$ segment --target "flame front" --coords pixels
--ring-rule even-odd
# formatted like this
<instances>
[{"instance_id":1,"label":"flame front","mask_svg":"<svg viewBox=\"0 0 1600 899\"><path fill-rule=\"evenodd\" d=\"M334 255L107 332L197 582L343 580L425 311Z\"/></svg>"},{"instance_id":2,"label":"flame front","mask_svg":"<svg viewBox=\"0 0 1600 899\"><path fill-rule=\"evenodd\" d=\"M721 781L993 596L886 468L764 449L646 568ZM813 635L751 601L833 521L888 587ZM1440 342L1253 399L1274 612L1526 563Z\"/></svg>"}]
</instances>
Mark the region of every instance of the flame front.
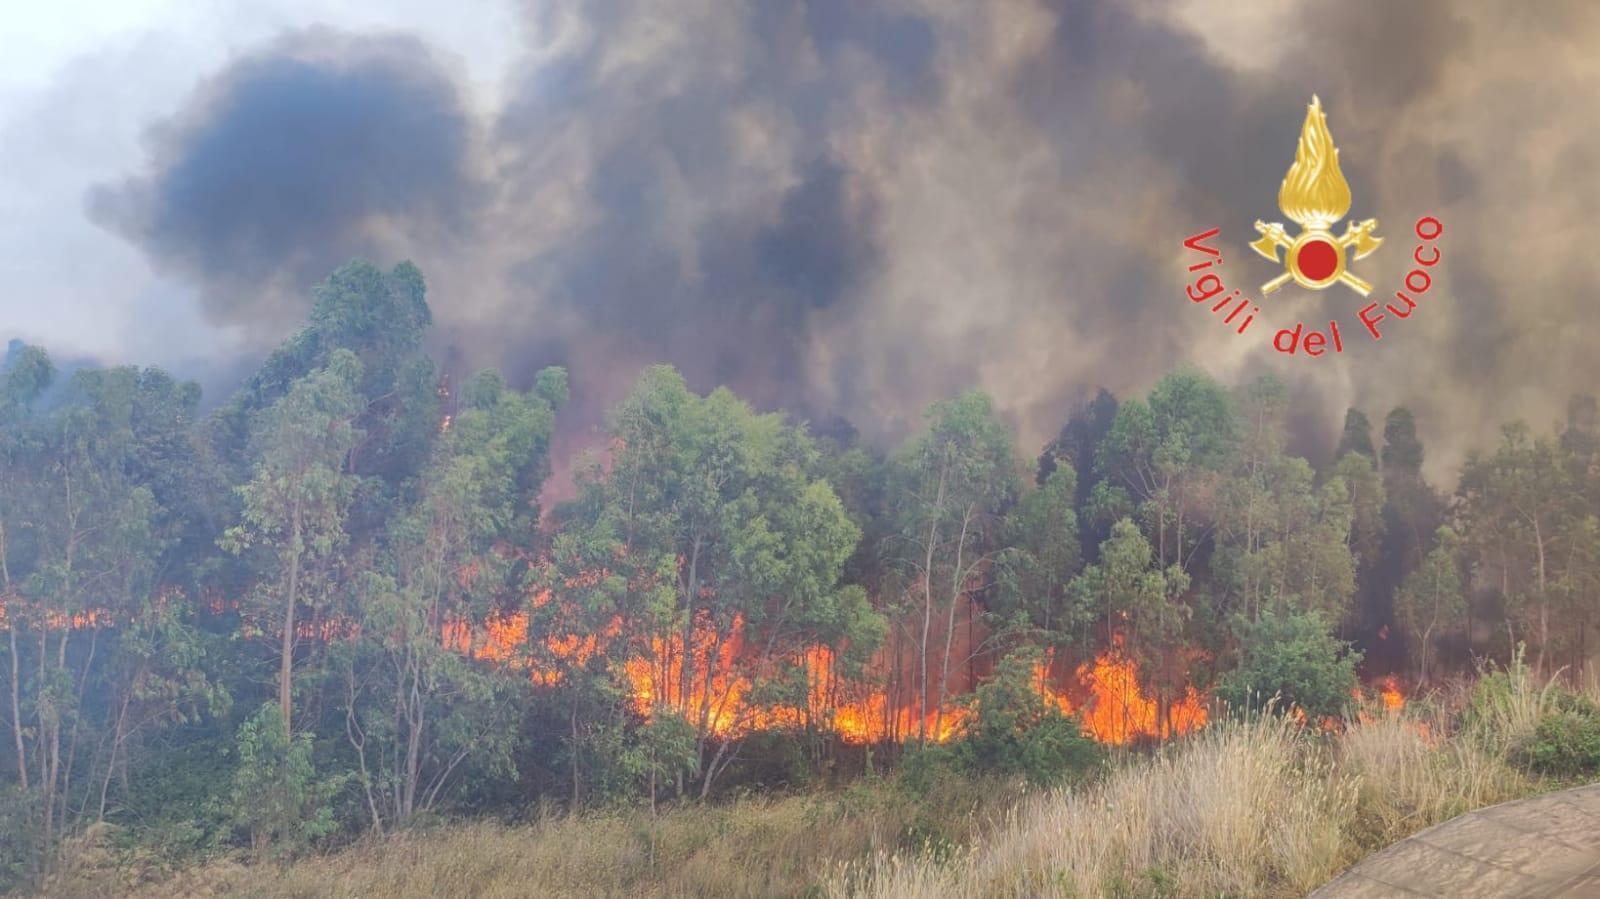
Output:
<instances>
[{"instance_id":1,"label":"flame front","mask_svg":"<svg viewBox=\"0 0 1600 899\"><path fill-rule=\"evenodd\" d=\"M1326 228L1343 217L1348 212L1351 202L1350 188L1339 167L1338 150L1335 146L1319 99L1313 95L1297 147L1295 161L1281 184L1278 203L1287 217L1306 228Z\"/></svg>"},{"instance_id":2,"label":"flame front","mask_svg":"<svg viewBox=\"0 0 1600 899\"><path fill-rule=\"evenodd\" d=\"M1121 745L1148 739L1163 739L1189 732L1204 725L1208 719L1207 699L1192 687L1186 687L1183 697L1165 704L1148 695L1140 681L1136 664L1122 653L1120 639L1112 649L1102 652L1093 662L1079 665L1074 675L1085 697L1081 703L1074 703L1066 693L1058 689L1050 675L1048 661L1036 671L1040 692L1065 715L1078 714L1084 731L1102 743Z\"/></svg>"},{"instance_id":3,"label":"flame front","mask_svg":"<svg viewBox=\"0 0 1600 899\"><path fill-rule=\"evenodd\" d=\"M762 705L749 700L750 683L735 661L745 650L741 622L736 621L731 638L714 644L709 633L697 631L690 661L690 683L681 684L682 640L679 636L653 638L648 652L629 657L622 665L634 711L645 719L664 706L695 720L704 717L708 731L721 739L738 738L757 731L817 727L834 732L844 742L857 745L914 740L923 732L931 742L946 742L962 735L973 710L963 703L928 708L922 720L912 699L839 674L834 648L813 645L791 660L804 669L806 688L804 705ZM1207 698L1191 687L1170 701L1161 702L1142 684L1136 664L1124 654L1120 641L1091 661L1066 669L1059 687L1048 659L1035 672L1038 693L1063 714L1077 717L1085 732L1100 742L1117 745L1176 736L1205 725L1208 717ZM445 644L477 658L500 663L517 663L520 646L530 639L526 612L490 620L477 633L463 622L450 622L443 631ZM543 643L550 657L581 662L622 632L618 621L596 635L547 636ZM561 682L561 671L531 667L529 674L534 683L551 687ZM870 666L881 672L898 664L890 651L880 651Z\"/></svg>"}]
</instances>

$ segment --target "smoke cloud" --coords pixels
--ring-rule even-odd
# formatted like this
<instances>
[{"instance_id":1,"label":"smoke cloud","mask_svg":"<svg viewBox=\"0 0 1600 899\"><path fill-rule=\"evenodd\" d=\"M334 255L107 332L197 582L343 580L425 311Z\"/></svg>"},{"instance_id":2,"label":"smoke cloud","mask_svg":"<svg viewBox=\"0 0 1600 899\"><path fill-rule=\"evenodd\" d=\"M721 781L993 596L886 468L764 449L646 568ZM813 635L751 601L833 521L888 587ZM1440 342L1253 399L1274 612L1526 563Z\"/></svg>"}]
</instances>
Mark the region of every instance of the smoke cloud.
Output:
<instances>
[{"instance_id":1,"label":"smoke cloud","mask_svg":"<svg viewBox=\"0 0 1600 899\"><path fill-rule=\"evenodd\" d=\"M349 255L414 258L423 268L452 365L500 365L519 378L550 362L570 366L580 421L588 425L647 362L676 363L701 388L727 383L758 401L819 418L837 411L877 439L903 435L926 402L975 384L991 391L1031 446L1042 443L1096 386L1135 392L1183 360L1230 380L1273 369L1294 385L1306 447L1331 444L1344 406L1415 408L1440 473L1500 420L1521 416L1543 426L1600 377L1588 310L1596 264L1583 223L1600 198L1595 146L1578 115L1600 86L1600 10L1576 0L1519 11L1504 4L1315 0L1255 18L1220 0L918 0L731 3L708 0L554 0L525 6L526 57L496 110L470 113L450 72L419 39L312 32L292 36L220 72L156 131L151 169L92 197L99 219L137 243L160 266L197 282L216 321L285 323L304 310L308 286ZM1254 219L1280 219L1275 198L1312 93L1320 94L1354 196L1351 217L1376 217L1389 244L1358 268L1388 298L1409 267L1412 222L1432 214L1446 223L1436 284L1410 320L1385 322L1382 342L1348 337L1364 300L1346 291L1258 293L1275 270L1246 249ZM1227 280L1262 302L1261 318L1243 338L1186 302L1182 238L1221 226ZM1277 359L1267 344L1274 328L1333 318L1348 334L1342 357Z\"/></svg>"},{"instance_id":2,"label":"smoke cloud","mask_svg":"<svg viewBox=\"0 0 1600 899\"><path fill-rule=\"evenodd\" d=\"M467 169L473 128L452 81L416 37L350 36L317 29L289 35L264 52L241 59L203 86L182 113L152 132L154 163L148 174L90 192L90 215L139 244L160 267L198 282L214 322L281 325L303 311L307 289L352 255L387 255L432 242L468 239L482 192Z\"/></svg>"}]
</instances>

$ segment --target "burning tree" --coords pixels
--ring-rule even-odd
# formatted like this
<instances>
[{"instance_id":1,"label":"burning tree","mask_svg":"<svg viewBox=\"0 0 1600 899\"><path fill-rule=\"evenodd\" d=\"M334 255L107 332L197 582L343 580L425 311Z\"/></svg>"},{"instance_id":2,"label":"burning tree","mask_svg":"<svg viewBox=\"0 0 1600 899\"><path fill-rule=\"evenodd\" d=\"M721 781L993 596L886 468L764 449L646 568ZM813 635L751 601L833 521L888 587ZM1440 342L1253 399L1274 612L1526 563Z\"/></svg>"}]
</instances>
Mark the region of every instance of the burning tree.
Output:
<instances>
[{"instance_id":1,"label":"burning tree","mask_svg":"<svg viewBox=\"0 0 1600 899\"><path fill-rule=\"evenodd\" d=\"M607 615L619 618L613 639L642 711L666 706L690 721L703 759L700 793L704 795L737 753L735 737L753 726L800 722L757 721L755 717L773 708L805 709L806 654L813 645L835 646L860 658L872 650L882 626L859 587L840 587L840 574L860 535L830 486L815 475L819 459L808 435L773 414L759 415L725 388L701 398L669 367L650 368L612 417L609 467L594 463L580 479L579 497L564 509L550 576L549 617L569 621L580 638L608 631ZM568 671L591 670L572 657Z\"/></svg>"},{"instance_id":2,"label":"burning tree","mask_svg":"<svg viewBox=\"0 0 1600 899\"><path fill-rule=\"evenodd\" d=\"M484 769L508 768L517 715L508 694L513 668L457 651L463 641L471 648L519 585L519 552L531 538L538 509L529 505L547 470L547 448L556 410L546 397L504 388L497 376L483 375L469 385L466 407L439 441L423 474L420 500L391 523L373 568L357 578L352 616L360 622L359 634L337 647L344 661L345 734L354 751L369 815L376 830L408 824L417 813L430 809L462 763L474 758Z\"/></svg>"},{"instance_id":3,"label":"burning tree","mask_svg":"<svg viewBox=\"0 0 1600 899\"><path fill-rule=\"evenodd\" d=\"M890 476L898 502L895 515L898 525L896 556L904 569L908 600L918 611L913 688L919 741L942 734L953 662L959 667L968 660L953 658L958 609L987 587L996 553L1001 549L1005 512L1020 491L1020 478L1009 432L994 414L990 398L974 390L954 400L934 404L927 412L928 428L899 453ZM943 633L943 647L937 645L936 623Z\"/></svg>"}]
</instances>

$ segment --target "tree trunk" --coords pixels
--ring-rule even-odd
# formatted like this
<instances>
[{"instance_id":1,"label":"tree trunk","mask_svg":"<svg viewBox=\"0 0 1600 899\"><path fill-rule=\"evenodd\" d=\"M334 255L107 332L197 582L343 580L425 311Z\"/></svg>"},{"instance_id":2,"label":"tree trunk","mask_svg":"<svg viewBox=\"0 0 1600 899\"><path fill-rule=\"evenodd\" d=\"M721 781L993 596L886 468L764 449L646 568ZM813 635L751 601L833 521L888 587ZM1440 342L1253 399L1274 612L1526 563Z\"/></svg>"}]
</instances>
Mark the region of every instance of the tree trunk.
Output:
<instances>
[{"instance_id":1,"label":"tree trunk","mask_svg":"<svg viewBox=\"0 0 1600 899\"><path fill-rule=\"evenodd\" d=\"M1431 621L1423 633L1419 650L1420 658L1419 682L1418 686L1419 690L1427 686L1428 682L1428 671L1429 651L1431 636L1435 626L1435 622Z\"/></svg>"},{"instance_id":2,"label":"tree trunk","mask_svg":"<svg viewBox=\"0 0 1600 899\"><path fill-rule=\"evenodd\" d=\"M17 631L20 625L17 615L21 610L9 607L17 602L17 596L12 592L7 555L7 536L3 520L0 520L0 601L7 604L7 628L10 651L10 678L9 689L11 705L11 717L20 787L25 794L29 787L25 747L20 717L20 662L18 652Z\"/></svg>"},{"instance_id":3,"label":"tree trunk","mask_svg":"<svg viewBox=\"0 0 1600 899\"><path fill-rule=\"evenodd\" d=\"M941 672L941 679L938 704L935 711L935 738L939 739L941 735L943 712L948 696L948 678L955 625L956 605L962 594L962 586L965 543L974 509L970 505L963 518L962 528L958 541L954 568L952 573L950 598L947 613L947 630Z\"/></svg>"},{"instance_id":4,"label":"tree trunk","mask_svg":"<svg viewBox=\"0 0 1600 899\"><path fill-rule=\"evenodd\" d=\"M290 553L287 592L285 602L285 617L281 639L281 654L279 678L279 699L280 711L286 739L292 737L292 688L293 656L295 637L295 615L297 602L301 560L302 520L302 502L297 492L291 515Z\"/></svg>"},{"instance_id":5,"label":"tree trunk","mask_svg":"<svg viewBox=\"0 0 1600 899\"><path fill-rule=\"evenodd\" d=\"M1545 672L1546 658L1549 642L1548 600L1546 574L1546 551L1541 529L1537 518L1533 520L1537 554L1537 572L1539 596L1539 605L1540 647L1537 659L1537 670L1542 677Z\"/></svg>"},{"instance_id":6,"label":"tree trunk","mask_svg":"<svg viewBox=\"0 0 1600 899\"><path fill-rule=\"evenodd\" d=\"M949 448L946 447L933 509L930 514L929 534L925 546L925 562L923 568L924 613L918 650L919 656L920 679L917 685L918 731L919 742L926 742L927 736L928 652L931 626L933 595L932 566L936 548L939 520L942 514L949 464Z\"/></svg>"},{"instance_id":7,"label":"tree trunk","mask_svg":"<svg viewBox=\"0 0 1600 899\"><path fill-rule=\"evenodd\" d=\"M18 651L17 631L19 624L14 617L8 624L10 651L11 675L10 682L11 720L14 738L20 788L25 792L29 789L26 753L20 716L20 704L19 685L20 671Z\"/></svg>"},{"instance_id":8,"label":"tree trunk","mask_svg":"<svg viewBox=\"0 0 1600 899\"><path fill-rule=\"evenodd\" d=\"M571 762L572 788L571 814L576 816L581 807L581 787L579 755L578 704L576 690L574 693L574 698L569 715L570 737L571 742L569 752Z\"/></svg>"},{"instance_id":9,"label":"tree trunk","mask_svg":"<svg viewBox=\"0 0 1600 899\"><path fill-rule=\"evenodd\" d=\"M687 718L690 712L691 686L693 680L693 640L694 622L699 586L699 562L703 537L697 533L692 543L689 558L685 594L685 621L683 629L679 677L678 704ZM664 690L662 699L670 701ZM704 734L700 736L703 743Z\"/></svg>"}]
</instances>

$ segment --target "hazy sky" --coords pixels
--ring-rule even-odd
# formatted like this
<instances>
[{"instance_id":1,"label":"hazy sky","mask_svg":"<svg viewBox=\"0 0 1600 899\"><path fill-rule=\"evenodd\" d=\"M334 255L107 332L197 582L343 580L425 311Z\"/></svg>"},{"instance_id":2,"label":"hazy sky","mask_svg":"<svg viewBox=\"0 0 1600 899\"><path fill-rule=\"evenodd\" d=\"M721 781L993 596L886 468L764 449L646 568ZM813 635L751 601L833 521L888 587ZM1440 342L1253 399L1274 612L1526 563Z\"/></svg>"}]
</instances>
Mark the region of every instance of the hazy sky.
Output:
<instances>
[{"instance_id":1,"label":"hazy sky","mask_svg":"<svg viewBox=\"0 0 1600 899\"><path fill-rule=\"evenodd\" d=\"M429 281L438 353L453 370L499 365L521 383L541 364L568 364L576 398L568 427L590 428L646 362L673 362L701 389L728 382L762 406L782 405L814 418L842 413L873 438L904 435L926 402L976 384L990 390L1031 450L1099 385L1126 396L1184 360L1231 381L1269 369L1291 381L1302 443L1329 444L1347 404L1378 418L1396 403L1415 407L1438 475L1513 416L1548 428L1573 392L1600 386L1592 297L1599 266L1587 224L1600 200L1599 155L1588 114L1600 89L1600 3L1546 0L1535 15L1496 0L1327 0L1250 4L1221 0L387 0L220 2L70 0L6 4L0 15L0 336L42 343L61 359L163 365L221 391L303 320L313 284L351 256L418 262ZM1311 94L1321 95L1360 217L1378 216L1389 245L1359 268L1386 299L1408 268L1410 223L1428 213L1446 221L1445 258L1429 305L1374 344L1322 361L1276 359L1266 347L1272 329L1302 319L1355 321L1353 293L1283 290L1266 303L1255 341L1241 340L1183 300L1182 237L1220 225L1234 285L1252 291L1271 273L1245 249L1255 218L1277 219L1275 196Z\"/></svg>"}]
</instances>

